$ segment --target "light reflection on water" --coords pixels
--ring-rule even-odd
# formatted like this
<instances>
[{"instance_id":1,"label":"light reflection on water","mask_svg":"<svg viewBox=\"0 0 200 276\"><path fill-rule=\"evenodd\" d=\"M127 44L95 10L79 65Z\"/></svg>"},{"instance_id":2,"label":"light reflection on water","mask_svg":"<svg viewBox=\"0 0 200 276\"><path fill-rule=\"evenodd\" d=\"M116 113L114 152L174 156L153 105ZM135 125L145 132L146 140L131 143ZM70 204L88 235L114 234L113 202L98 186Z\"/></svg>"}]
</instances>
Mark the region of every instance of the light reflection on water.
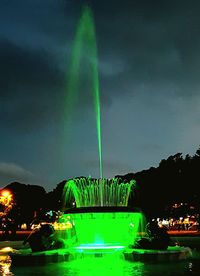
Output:
<instances>
[{"instance_id":1,"label":"light reflection on water","mask_svg":"<svg viewBox=\"0 0 200 276\"><path fill-rule=\"evenodd\" d=\"M106 275L110 276L114 275L121 276L119 275L128 276L145 276L164 275L168 276L183 275L200 275L200 264L199 259L189 260L177 262L161 263L154 263L132 262L126 261L116 256L108 255L110 256L98 257L87 257L74 260L68 262L54 263L49 264L41 266L34 266L12 267L10 260L7 258L0 256L0 275L5 276L9 276L13 275L18 276L24 275L31 276L37 275L64 276L84 276L88 275L95 276Z\"/></svg>"},{"instance_id":2,"label":"light reflection on water","mask_svg":"<svg viewBox=\"0 0 200 276\"><path fill-rule=\"evenodd\" d=\"M5 276L10 276L14 274L10 271L11 264L11 260L9 256L4 255L0 255L0 273L1 273L0 275Z\"/></svg>"},{"instance_id":3,"label":"light reflection on water","mask_svg":"<svg viewBox=\"0 0 200 276\"><path fill-rule=\"evenodd\" d=\"M110 276L114 275L119 276L152 276L156 275L171 276L177 276L200 275L200 239L194 238L196 239L191 239L192 243L189 244L193 250L193 258L183 261L176 262L158 263L134 262L126 261L119 255L115 255L109 254L102 257L86 256L88 257L81 258L67 262L56 263L52 263L41 266L25 266L14 267L11 262L10 258L1 252L0 253L0 275L5 276L32 276L38 275L61 276L99 276L101 275ZM14 248L18 248L22 244L14 243L10 245ZM6 243L0 244L7 247L9 245ZM198 250L193 249L195 248Z\"/></svg>"}]
</instances>

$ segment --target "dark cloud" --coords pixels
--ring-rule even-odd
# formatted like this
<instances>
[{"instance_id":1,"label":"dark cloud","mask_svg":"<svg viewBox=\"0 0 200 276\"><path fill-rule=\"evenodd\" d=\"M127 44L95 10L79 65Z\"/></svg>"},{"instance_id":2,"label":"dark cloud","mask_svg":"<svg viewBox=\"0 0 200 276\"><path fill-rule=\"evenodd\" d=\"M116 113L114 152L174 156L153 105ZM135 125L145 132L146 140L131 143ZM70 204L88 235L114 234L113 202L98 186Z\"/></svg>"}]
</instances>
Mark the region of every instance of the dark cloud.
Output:
<instances>
[{"instance_id":1,"label":"dark cloud","mask_svg":"<svg viewBox=\"0 0 200 276\"><path fill-rule=\"evenodd\" d=\"M200 62L197 55L200 45L199 27L200 23L198 12L200 5L195 1L196 5L183 1L123 1L109 1L109 4L105 1L88 1L89 5L93 8L96 27L99 53L101 97L104 104L110 104L113 98L121 94L135 95L141 86L156 86L156 89L152 89L151 93L165 93L166 89L161 89L168 84L171 90L182 95L195 94L198 92L199 81L198 77ZM77 1L75 6L72 1L45 1L41 3L40 1L22 1L26 12L23 17L30 29L30 33L36 37L35 41L28 41L36 46L41 47L41 43L40 38L43 37L43 54L41 50L31 52L32 60L28 60L27 52L21 58L21 66L26 67L28 78L24 77L24 85L29 82L31 87L36 84L47 86L43 91L48 90L48 83L52 86L52 82L57 76L41 63L45 63L52 67L52 63L59 68L66 70L66 61L69 57L72 45L73 36L75 32L76 24L84 1ZM26 65L31 64L34 59L38 62L37 66L27 67ZM47 51L51 51L52 55L48 62L48 57L44 60ZM36 70L39 68L38 73L29 72L29 68ZM16 77L12 83L19 81L20 77L17 73ZM80 99L87 102L88 95ZM24 30L24 34L28 35L28 30ZM19 8L16 14L21 14ZM60 61L55 65L55 59ZM47 43L53 40L52 45ZM37 93L35 90L29 94ZM14 9L15 5L11 0L13 7ZM46 7L46 11L44 14L44 7ZM35 17L37 12L37 21Z\"/></svg>"},{"instance_id":2,"label":"dark cloud","mask_svg":"<svg viewBox=\"0 0 200 276\"><path fill-rule=\"evenodd\" d=\"M126 93L127 91L132 94L137 93L137 86L143 84L147 86L157 86L165 87L169 85L173 93L184 96L198 94L200 62L199 58L200 42L199 30L200 24L200 20L198 15L200 10L200 4L196 1L192 3L185 1L126 1L121 6L117 4L115 5L110 3L107 15L102 15L104 11L100 9L97 13L97 31L100 42L100 57L109 64L107 67L113 68L113 73L117 71L117 75L108 73L104 70L102 80L106 89L114 91L113 94L117 95L121 93L120 88ZM123 60L120 75L116 69L115 60ZM166 89L153 89L152 93L165 93ZM123 89L126 87L130 87L130 83L135 89ZM100 20L103 16L104 20ZM102 26L106 26L105 30Z\"/></svg>"},{"instance_id":3,"label":"dark cloud","mask_svg":"<svg viewBox=\"0 0 200 276\"><path fill-rule=\"evenodd\" d=\"M4 179L9 179L10 182L15 181L21 181L21 180L25 181L30 181L32 182L34 178L34 176L31 172L16 164L12 163L8 163L0 162L0 177L1 181L4 181Z\"/></svg>"},{"instance_id":4,"label":"dark cloud","mask_svg":"<svg viewBox=\"0 0 200 276\"><path fill-rule=\"evenodd\" d=\"M1 62L0 73L0 86L1 84L0 95L1 100L0 104L1 108L0 110L2 122L6 124L21 128L25 125L30 125L34 126L36 122L42 122L44 118L49 118L49 116L54 116L59 110L58 108L54 109L58 104L59 97L62 93L63 76L56 67L53 58L44 50L33 50L21 47L20 47L5 39L0 39L0 58Z\"/></svg>"},{"instance_id":5,"label":"dark cloud","mask_svg":"<svg viewBox=\"0 0 200 276\"><path fill-rule=\"evenodd\" d=\"M20 93L24 95L24 90L28 91L34 89L33 94L34 92L35 96L41 93L41 88L47 85L55 87L60 82L59 73L56 67L53 59L46 51L42 50L33 50L25 48L22 46L18 46L9 41L5 39L1 39L0 43L1 75L0 77L1 87L1 97L20 96ZM44 90L43 93L47 93Z\"/></svg>"}]
</instances>

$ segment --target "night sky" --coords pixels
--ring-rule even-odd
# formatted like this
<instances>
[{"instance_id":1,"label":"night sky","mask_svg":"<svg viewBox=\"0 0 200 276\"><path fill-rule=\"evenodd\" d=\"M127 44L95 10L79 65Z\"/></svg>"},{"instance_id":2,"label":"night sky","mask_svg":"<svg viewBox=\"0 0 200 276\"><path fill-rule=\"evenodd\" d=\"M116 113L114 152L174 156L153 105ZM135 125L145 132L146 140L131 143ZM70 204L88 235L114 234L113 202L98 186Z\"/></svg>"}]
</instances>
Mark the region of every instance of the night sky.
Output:
<instances>
[{"instance_id":1,"label":"night sky","mask_svg":"<svg viewBox=\"0 0 200 276\"><path fill-rule=\"evenodd\" d=\"M68 120L64 105L67 93L67 79L74 35L85 1L93 10L97 40L101 101L103 165L104 176L110 178L116 175L139 171L158 165L161 160L178 152L193 155L200 145L200 1L178 0L106 0L87 1L70 0L0 0L0 7L0 174L0 188L14 181L30 184L37 184L42 186L48 191L52 190L61 180L80 175L99 177L97 144L93 98L86 88L84 77L87 73L83 65L80 78L84 83L79 88L78 99L70 117L71 123L69 128L65 124ZM82 53L85 59L89 58L86 54Z\"/></svg>"}]
</instances>

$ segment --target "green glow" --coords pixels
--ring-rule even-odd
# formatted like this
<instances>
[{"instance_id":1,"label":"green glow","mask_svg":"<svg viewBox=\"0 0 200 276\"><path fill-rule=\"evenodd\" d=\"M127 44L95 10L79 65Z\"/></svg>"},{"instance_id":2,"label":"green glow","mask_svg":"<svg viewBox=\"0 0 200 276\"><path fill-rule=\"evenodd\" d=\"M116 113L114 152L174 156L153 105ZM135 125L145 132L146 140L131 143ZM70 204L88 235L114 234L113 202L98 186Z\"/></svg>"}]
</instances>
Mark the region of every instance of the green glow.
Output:
<instances>
[{"instance_id":1,"label":"green glow","mask_svg":"<svg viewBox=\"0 0 200 276\"><path fill-rule=\"evenodd\" d=\"M110 245L105 246L103 243L103 245L99 244L95 244L92 246L89 244L85 244L87 245L78 246L75 248L79 250L92 249L109 249L107 248L112 249L124 249L124 246L108 246Z\"/></svg>"},{"instance_id":2,"label":"green glow","mask_svg":"<svg viewBox=\"0 0 200 276\"><path fill-rule=\"evenodd\" d=\"M144 218L142 213L132 211L128 212L126 207L123 211L119 208L123 208L127 206L130 193L137 183L134 180L129 183L120 183L119 179L102 179L80 178L67 181L64 187L63 194L63 203L65 207L68 200L76 201L76 208L70 212L62 216L61 220L71 224L71 228L65 231L60 231L60 236L65 240L68 247L73 248L80 252L80 250L85 252L94 251L102 252L103 251L116 251L117 248L123 248L134 244L136 239L144 233ZM87 207L84 210L80 207ZM108 209L103 208L103 206L108 207ZM101 189L101 196L100 193L99 186ZM93 207L92 211L89 207Z\"/></svg>"},{"instance_id":3,"label":"green glow","mask_svg":"<svg viewBox=\"0 0 200 276\"><path fill-rule=\"evenodd\" d=\"M78 87L79 85L80 65L82 50L84 43L86 43L90 53L89 62L88 60L91 71L91 88L93 93L96 117L96 126L98 141L99 168L100 178L104 177L103 176L102 167L102 158L101 135L101 127L100 104L99 81L97 58L97 47L96 42L94 22L91 10L86 6L84 9L78 25L75 37L74 43L71 60L71 64L69 72L68 79L67 92L68 92L66 100L66 117L68 118L75 106L77 94Z\"/></svg>"},{"instance_id":4,"label":"green glow","mask_svg":"<svg viewBox=\"0 0 200 276\"><path fill-rule=\"evenodd\" d=\"M115 276L130 275L139 276L143 275L144 265L144 263L140 262L133 263L125 262L122 255L118 254L119 253L115 253L113 254L109 254L98 257L92 255L88 255L83 258L80 258L73 260L67 264L63 264L63 271L69 271L66 269L71 269L69 270L73 272L73 275L86 276L92 275L93 276L103 276L101 275L110 276Z\"/></svg>"},{"instance_id":5,"label":"green glow","mask_svg":"<svg viewBox=\"0 0 200 276\"><path fill-rule=\"evenodd\" d=\"M66 202L71 199L76 202L76 208L82 207L99 206L127 206L128 202L129 196L132 190L132 188L136 187L136 183L133 179L130 183L120 183L118 179L114 179L116 178L110 180L106 179L99 179L83 178L75 179L67 181L64 187L63 194L63 205L66 206Z\"/></svg>"},{"instance_id":6,"label":"green glow","mask_svg":"<svg viewBox=\"0 0 200 276\"><path fill-rule=\"evenodd\" d=\"M99 251L104 250L110 250L114 251L117 249L122 249L129 246L134 244L137 238L138 238L144 235L143 222L144 218L142 213L132 212L116 212L101 212L79 213L69 213L62 216L67 220L67 219L71 221L73 226L73 229L65 231L60 231L60 235L66 240L69 245L80 250L81 249L85 251L94 249ZM70 242L70 237L74 239Z\"/></svg>"}]
</instances>

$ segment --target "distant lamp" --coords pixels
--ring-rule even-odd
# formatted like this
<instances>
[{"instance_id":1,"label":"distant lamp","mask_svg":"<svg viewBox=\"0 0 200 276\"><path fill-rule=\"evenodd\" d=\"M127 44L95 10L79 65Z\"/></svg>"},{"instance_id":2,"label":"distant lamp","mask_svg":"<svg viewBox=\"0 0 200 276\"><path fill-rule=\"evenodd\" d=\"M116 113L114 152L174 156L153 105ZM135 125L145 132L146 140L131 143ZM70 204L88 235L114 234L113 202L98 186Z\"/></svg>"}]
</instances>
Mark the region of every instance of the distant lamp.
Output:
<instances>
[{"instance_id":1,"label":"distant lamp","mask_svg":"<svg viewBox=\"0 0 200 276\"><path fill-rule=\"evenodd\" d=\"M12 193L8 190L2 190L1 193L0 198L0 202L5 206L9 206L12 202L13 198L12 197Z\"/></svg>"}]
</instances>

